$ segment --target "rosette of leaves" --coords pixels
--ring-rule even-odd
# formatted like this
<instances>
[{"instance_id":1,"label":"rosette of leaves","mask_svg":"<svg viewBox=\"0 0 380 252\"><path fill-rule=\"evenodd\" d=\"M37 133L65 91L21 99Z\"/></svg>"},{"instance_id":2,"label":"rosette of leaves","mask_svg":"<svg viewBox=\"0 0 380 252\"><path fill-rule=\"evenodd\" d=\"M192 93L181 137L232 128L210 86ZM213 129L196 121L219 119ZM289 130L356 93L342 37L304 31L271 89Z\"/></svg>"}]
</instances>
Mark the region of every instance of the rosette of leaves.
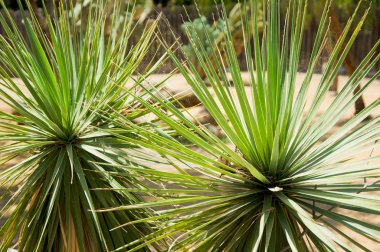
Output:
<instances>
[{"instance_id":1,"label":"rosette of leaves","mask_svg":"<svg viewBox=\"0 0 380 252\"><path fill-rule=\"evenodd\" d=\"M373 101L362 111L333 130L345 113L354 106L355 101L380 75L379 69L371 79L364 79L380 58L378 51L380 41L376 43L323 113L318 115L329 88L363 24L366 14L358 18L357 10L353 13L335 46L319 82L315 89L311 87L311 80L327 38L330 0L325 4L306 74L297 75L307 2L302 0L290 1L284 26L280 27L279 1L271 0L263 6L264 20L264 35L260 37L257 18L258 1L252 0L251 7L252 25L248 25L249 16L242 14L250 87L245 87L229 30L225 37L227 43L212 55L217 61L212 62L204 46L204 37L199 37L197 32L189 29L190 41L194 52L211 85L209 88L191 60L182 62L169 50L173 60L197 96L216 121L227 137L225 142L203 127L193 124L186 116L167 101L159 99L163 108L158 108L144 102L157 116L193 145L188 146L168 136L140 129L141 140L121 136L124 140L160 152L170 167L179 172L149 171L145 175L164 181L165 188L156 188L156 193L164 199L144 203L114 208L107 211L120 211L131 209L155 208L158 215L144 220L148 223L164 222L167 226L145 237L145 245L173 234L177 237L171 244L169 251L309 251L313 249L320 251L353 251L357 249L370 251L366 243L355 240L351 234L356 233L375 242L380 242L380 228L372 222L350 217L351 213L380 215L380 198L372 194L362 194L365 190L380 191L379 181L363 185L363 180L380 176L380 160L378 155L370 156L371 149L377 147L380 134L379 117L372 113L380 106L380 98ZM205 31L207 41L212 42L212 34ZM361 90L353 95L354 89L363 83ZM121 116L120 124L128 123ZM228 55L226 62L220 55Z\"/></svg>"},{"instance_id":2,"label":"rosette of leaves","mask_svg":"<svg viewBox=\"0 0 380 252\"><path fill-rule=\"evenodd\" d=\"M0 251L5 251L18 236L16 247L21 251L107 251L112 250L152 232L152 227L143 223L110 232L112 228L123 223L150 216L150 211L126 211L115 213L95 213L94 209L139 203L143 198L133 192L116 192L108 189L123 187L144 188L135 177L119 177L111 174L122 169L108 164L134 165L129 154L122 149L134 148L132 144L122 143L105 131L114 127L112 113L121 112L130 120L135 120L148 112L132 94L138 93L139 99L148 99L147 92L138 92L137 84L155 69L159 62L152 64L150 69L131 78L149 48L157 21L145 29L140 40L131 45L128 41L133 30L132 19L126 19L122 22L115 18L111 22L111 36L105 37L105 15L101 7L106 1L94 1L88 13L86 27L77 26L71 6L59 7L59 17L52 21L47 15L48 33L44 35L35 16L21 9L27 38L24 38L7 10L0 17L0 22L5 35L0 37L0 93L0 100L10 107L15 113L0 112L0 165L5 168L0 172L0 187L9 188L2 197L9 195L10 199L1 208L1 216L7 220L0 230ZM124 134L138 136L133 131Z\"/></svg>"}]
</instances>

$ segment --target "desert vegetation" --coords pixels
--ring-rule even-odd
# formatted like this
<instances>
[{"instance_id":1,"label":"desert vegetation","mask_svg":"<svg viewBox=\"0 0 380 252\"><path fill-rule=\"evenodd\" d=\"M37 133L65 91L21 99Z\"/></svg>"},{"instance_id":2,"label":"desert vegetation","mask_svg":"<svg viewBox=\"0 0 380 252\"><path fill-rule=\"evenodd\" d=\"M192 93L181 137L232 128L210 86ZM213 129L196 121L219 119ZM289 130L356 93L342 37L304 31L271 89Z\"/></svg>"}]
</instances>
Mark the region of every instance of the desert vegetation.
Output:
<instances>
[{"instance_id":1,"label":"desert vegetation","mask_svg":"<svg viewBox=\"0 0 380 252\"><path fill-rule=\"evenodd\" d=\"M379 83L380 39L347 76L336 93L329 92L346 61L371 9L367 3L359 1L340 33L331 28L331 11L335 1L326 1L320 7L321 15L306 71L299 74L302 41L310 4L305 0L289 0L285 6L276 0L263 1L253 0L228 7L222 3L213 25L200 13L197 19L187 21L182 27L188 42L183 45L173 31L174 44L165 40L159 25L166 17L148 18L144 10L137 11L133 4L97 0L74 4L59 3L36 14L36 2L19 2L24 27L19 28L3 1L0 22L4 34L0 36L0 173L1 201L0 252L13 248L19 251L364 251L372 251L380 246L380 161L377 150L380 133L380 99L377 94L358 111L356 103ZM189 93L170 93L170 80L174 75L183 79L195 102L188 105L184 100ZM166 52L162 57L149 57L148 49L157 41ZM154 74L168 62L176 66L173 70L157 79ZM316 78L317 67L327 46L330 53L325 66ZM192 112L195 107L202 107L210 120L205 123ZM245 56L245 72L238 59L241 54ZM130 38L138 32L140 37L137 41Z\"/></svg>"}]
</instances>

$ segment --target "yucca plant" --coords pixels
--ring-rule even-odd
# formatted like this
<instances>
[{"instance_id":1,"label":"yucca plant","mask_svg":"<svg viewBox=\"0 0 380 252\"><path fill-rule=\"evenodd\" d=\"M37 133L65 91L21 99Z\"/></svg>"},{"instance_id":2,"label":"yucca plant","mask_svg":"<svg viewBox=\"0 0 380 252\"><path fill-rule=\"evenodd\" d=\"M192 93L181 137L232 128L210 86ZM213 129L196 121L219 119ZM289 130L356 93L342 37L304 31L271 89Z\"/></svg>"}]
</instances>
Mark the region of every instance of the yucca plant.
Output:
<instances>
[{"instance_id":1,"label":"yucca plant","mask_svg":"<svg viewBox=\"0 0 380 252\"><path fill-rule=\"evenodd\" d=\"M354 73L322 114L318 115L332 82L359 32L366 17L356 17L360 4L349 20L335 47L317 86L313 88L311 80L327 38L330 0L326 3L315 40L307 71L300 81L297 73L307 2L302 0L289 1L288 13L283 19L285 24L280 28L279 0L270 0L264 6L264 33L260 36L257 23L258 1L252 0L250 10L254 21L251 27L245 14L241 17L244 24L245 50L250 86L245 87L229 31L226 35L227 44L212 56L219 61L212 62L197 33L189 29L188 34L198 60L206 74L211 87L207 86L191 61L182 62L169 50L172 58L201 102L214 118L227 137L226 141L219 139L205 128L193 124L184 113L159 97L159 101L166 112L141 100L158 117L191 143L189 147L171 136L140 129L141 140L118 135L128 143L134 143L146 148L155 149L175 172L159 171L142 171L146 176L164 181L165 188L152 188L163 200L102 210L103 212L133 209L156 208L157 216L144 219L148 223L164 222L167 226L144 238L145 245L174 234L176 239L172 241L169 251L308 251L314 249L321 251L353 251L357 249L370 251L366 243L356 241L346 230L357 233L378 243L380 239L380 230L378 226L350 216L347 212L380 215L380 197L363 193L367 190L379 191L378 181L371 184L362 183L370 178L380 178L380 156L370 156L371 149L377 147L380 134L379 116L369 117L380 104L380 99L375 100L361 112L344 123L334 132L334 127L360 96L380 75L380 70L369 79L364 79L380 58L378 51L379 41L362 61ZM358 93L352 95L354 90L361 82L365 83ZM120 123L137 128L121 117ZM228 55L227 61L222 60L221 55ZM345 214L336 210L345 209ZM120 227L127 227L131 222ZM222 15L226 18L225 10Z\"/></svg>"},{"instance_id":2,"label":"yucca plant","mask_svg":"<svg viewBox=\"0 0 380 252\"><path fill-rule=\"evenodd\" d=\"M109 231L123 223L150 216L149 211L131 211L97 214L94 209L139 203L143 199L132 192L115 192L107 189L125 187L144 188L135 177L118 178L111 173L122 169L108 164L132 164L131 157L123 149L133 148L132 144L120 142L104 130L116 127L112 119L112 113L121 112L130 120L135 120L148 112L132 94L138 94L139 99L148 99L147 92L141 92L136 85L160 64L160 60L144 71L133 77L139 64L145 56L153 37L157 21L150 24L136 43L132 45L128 42L135 26L131 18L114 15L109 29L105 29L106 16L103 8L106 1L92 1L86 23L74 21L73 5L60 6L58 16L55 20L47 19L49 33L44 35L33 13L21 10L23 22L27 36L23 38L20 29L5 8L0 17L0 23L6 35L0 38L0 98L14 113L0 112L0 165L3 169L0 175L0 186L8 189L2 198L9 194L10 198L0 211L1 217L7 219L0 231L0 251L6 251L16 237L19 251L110 251L152 232L152 227L145 224L132 225L124 229ZM115 3L115 13L119 9Z\"/></svg>"}]
</instances>

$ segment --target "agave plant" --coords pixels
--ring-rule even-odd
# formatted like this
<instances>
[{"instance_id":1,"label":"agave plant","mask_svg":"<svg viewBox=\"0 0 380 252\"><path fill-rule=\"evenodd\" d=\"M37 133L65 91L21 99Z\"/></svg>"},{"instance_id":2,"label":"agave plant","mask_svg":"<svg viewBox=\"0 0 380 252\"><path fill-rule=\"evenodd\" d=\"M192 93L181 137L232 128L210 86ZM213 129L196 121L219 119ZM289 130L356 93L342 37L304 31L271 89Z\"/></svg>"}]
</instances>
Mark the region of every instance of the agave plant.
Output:
<instances>
[{"instance_id":1,"label":"agave plant","mask_svg":"<svg viewBox=\"0 0 380 252\"><path fill-rule=\"evenodd\" d=\"M0 17L0 21L6 36L0 36L0 99L12 109L14 113L0 112L0 164L3 169L0 174L0 186L10 189L1 198L9 194L10 198L0 211L2 217L7 219L0 231L0 251L6 251L16 237L19 251L109 251L150 233L153 227L145 224L138 224L110 232L112 228L126 222L150 216L150 211L128 211L100 214L94 213L95 209L140 202L142 198L131 192L118 192L103 189L125 187L144 188L137 179L113 176L112 172L122 169L108 164L132 164L127 153L120 154L123 148L133 148L132 144L122 143L104 131L115 127L111 114L121 112L130 120L134 120L148 112L132 94L139 93L139 99L148 99L147 92L138 92L137 84L159 65L159 61L135 77L131 78L149 48L157 21L146 27L140 40L133 45L128 42L134 27L131 19L125 19L121 22L116 18L112 19L110 36L106 37L104 7L105 1L92 1L86 25L77 23L73 18L73 9L69 6L59 8L59 16L54 21L47 19L49 33L44 35L33 13L21 10L27 38L23 38L20 30L6 9Z\"/></svg>"},{"instance_id":2,"label":"agave plant","mask_svg":"<svg viewBox=\"0 0 380 252\"><path fill-rule=\"evenodd\" d=\"M202 43L202 46L212 60L213 55L212 52L214 50L218 51L218 47L223 47L222 43L225 43L225 32L227 31L226 24L228 22L229 31L231 35L230 41L233 42L236 55L239 56L244 52L244 44L245 44L241 20L242 11L249 12L249 5L245 5L245 8L241 8L241 4L238 3L229 11L228 18L221 18L217 20L211 25L208 22L205 16L201 16L192 21L184 22L181 26L181 30L187 35L189 31L197 33L197 36ZM194 51L192 43L190 41L187 45L182 45L182 51L186 56L187 60L191 60L191 64L195 66L200 76L204 79L206 79L206 74L203 70L202 65L198 60L197 55ZM262 13L260 11L256 13L258 21L259 32L262 32ZM247 21L248 22L252 22L252 17ZM191 41L192 34L189 38ZM211 38L207 40L207 36Z\"/></svg>"},{"instance_id":3,"label":"agave plant","mask_svg":"<svg viewBox=\"0 0 380 252\"><path fill-rule=\"evenodd\" d=\"M185 32L190 29L194 32L197 32L197 35L203 43L202 47L204 48L207 53L211 56L211 53L217 43L218 39L223 38L223 32L225 32L225 20L219 20L215 22L212 27L209 23L208 25L207 19L204 15L200 17L195 19L191 22L184 22L181 26L181 30ZM189 44L182 46L182 50L188 59L191 60L192 64L197 67L197 70L201 77L204 78L206 77L201 65L197 64L198 60L190 42ZM206 36L210 36L210 40L206 40Z\"/></svg>"},{"instance_id":4,"label":"agave plant","mask_svg":"<svg viewBox=\"0 0 380 252\"><path fill-rule=\"evenodd\" d=\"M103 212L131 209L156 208L157 215L144 220L149 223L163 222L167 226L145 237L145 245L174 234L176 239L172 241L169 251L308 251L315 248L319 251L353 251L357 249L370 251L366 244L355 240L342 227L376 242L380 242L380 231L377 225L352 217L347 213L380 214L380 197L362 193L366 190L379 191L379 181L363 186L363 180L380 176L380 156L369 156L371 149L375 148L380 135L379 116L369 117L380 104L379 98L358 114L345 122L334 132L333 127L354 104L356 99L380 76L380 70L368 80L366 76L380 58L378 51L379 41L363 60L354 73L322 114L318 115L332 82L363 24L366 14L356 22L358 6L339 39L317 86L311 88L311 80L327 38L330 0L326 3L315 40L307 71L301 81L297 71L307 4L304 0L290 1L286 17L279 16L279 0L270 0L264 7L264 33L260 36L257 23L258 1L252 0L250 10L254 21L251 26L246 15L242 16L246 44L245 48L250 86L245 88L229 31L226 35L227 44L212 56L219 61L212 62L200 39L190 26L188 32L195 53L212 87L207 86L191 61L182 62L169 50L172 58L201 102L214 118L226 136L226 140L220 139L204 128L193 124L184 113L159 97L158 98L166 112L141 100L158 117L191 143L190 148L171 136L140 129L140 140L118 135L127 142L158 151L169 166L179 172L157 171L141 171L148 177L159 179L166 182L164 188L152 188L162 199L151 202L108 209ZM361 82L365 83L358 93L352 95L354 90ZM135 127L121 118L119 123ZM284 27L279 27L281 17L285 21ZM228 55L227 62L222 59L223 54ZM206 39L213 40L210 34Z\"/></svg>"}]
</instances>

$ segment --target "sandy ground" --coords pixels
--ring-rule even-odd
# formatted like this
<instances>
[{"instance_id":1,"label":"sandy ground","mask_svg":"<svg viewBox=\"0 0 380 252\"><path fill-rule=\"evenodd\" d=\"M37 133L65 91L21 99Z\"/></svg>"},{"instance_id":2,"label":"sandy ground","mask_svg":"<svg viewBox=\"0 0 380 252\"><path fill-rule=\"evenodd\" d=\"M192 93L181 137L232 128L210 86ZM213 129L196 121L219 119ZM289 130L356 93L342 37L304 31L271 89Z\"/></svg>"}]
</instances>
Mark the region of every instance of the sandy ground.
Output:
<instances>
[{"instance_id":1,"label":"sandy ground","mask_svg":"<svg viewBox=\"0 0 380 252\"><path fill-rule=\"evenodd\" d=\"M175 92L183 92L190 89L189 88L184 78L179 75L175 75L165 83L166 87ZM367 105L380 97L380 80L376 80L364 93L364 100ZM367 247L372 251L380 251L380 244L355 234L346 233ZM367 221L380 227L380 216L357 214L350 213L350 216ZM336 96L334 92L329 92L325 101L324 102L319 114L321 114L328 108L332 101ZM353 116L354 112L354 108L352 108L344 115L335 127L333 131ZM311 98L320 79L322 75L314 74L312 81L312 87L309 97ZM149 80L152 84L157 83L164 79L166 75L154 75L149 78ZM348 77L344 76L339 76L339 89L347 82ZM0 102L0 110L9 112L13 112L9 107L2 102ZM297 82L299 86L305 75L302 72L297 75ZM248 82L249 76L247 73L243 73L243 79ZM372 116L380 115L380 109L376 110ZM0 200L0 206L5 203L8 198ZM379 148L374 151L374 155L380 154L380 150ZM4 192L5 188L0 188L0 197ZM346 210L338 210L342 213L349 214ZM4 222L4 218L0 220L0 227ZM17 189L15 186L10 189L13 191ZM248 93L250 93L249 86L246 87ZM7 167L0 167L0 171L5 168ZM369 155L369 153L365 153L362 155ZM12 163L18 162L15 159Z\"/></svg>"}]
</instances>

